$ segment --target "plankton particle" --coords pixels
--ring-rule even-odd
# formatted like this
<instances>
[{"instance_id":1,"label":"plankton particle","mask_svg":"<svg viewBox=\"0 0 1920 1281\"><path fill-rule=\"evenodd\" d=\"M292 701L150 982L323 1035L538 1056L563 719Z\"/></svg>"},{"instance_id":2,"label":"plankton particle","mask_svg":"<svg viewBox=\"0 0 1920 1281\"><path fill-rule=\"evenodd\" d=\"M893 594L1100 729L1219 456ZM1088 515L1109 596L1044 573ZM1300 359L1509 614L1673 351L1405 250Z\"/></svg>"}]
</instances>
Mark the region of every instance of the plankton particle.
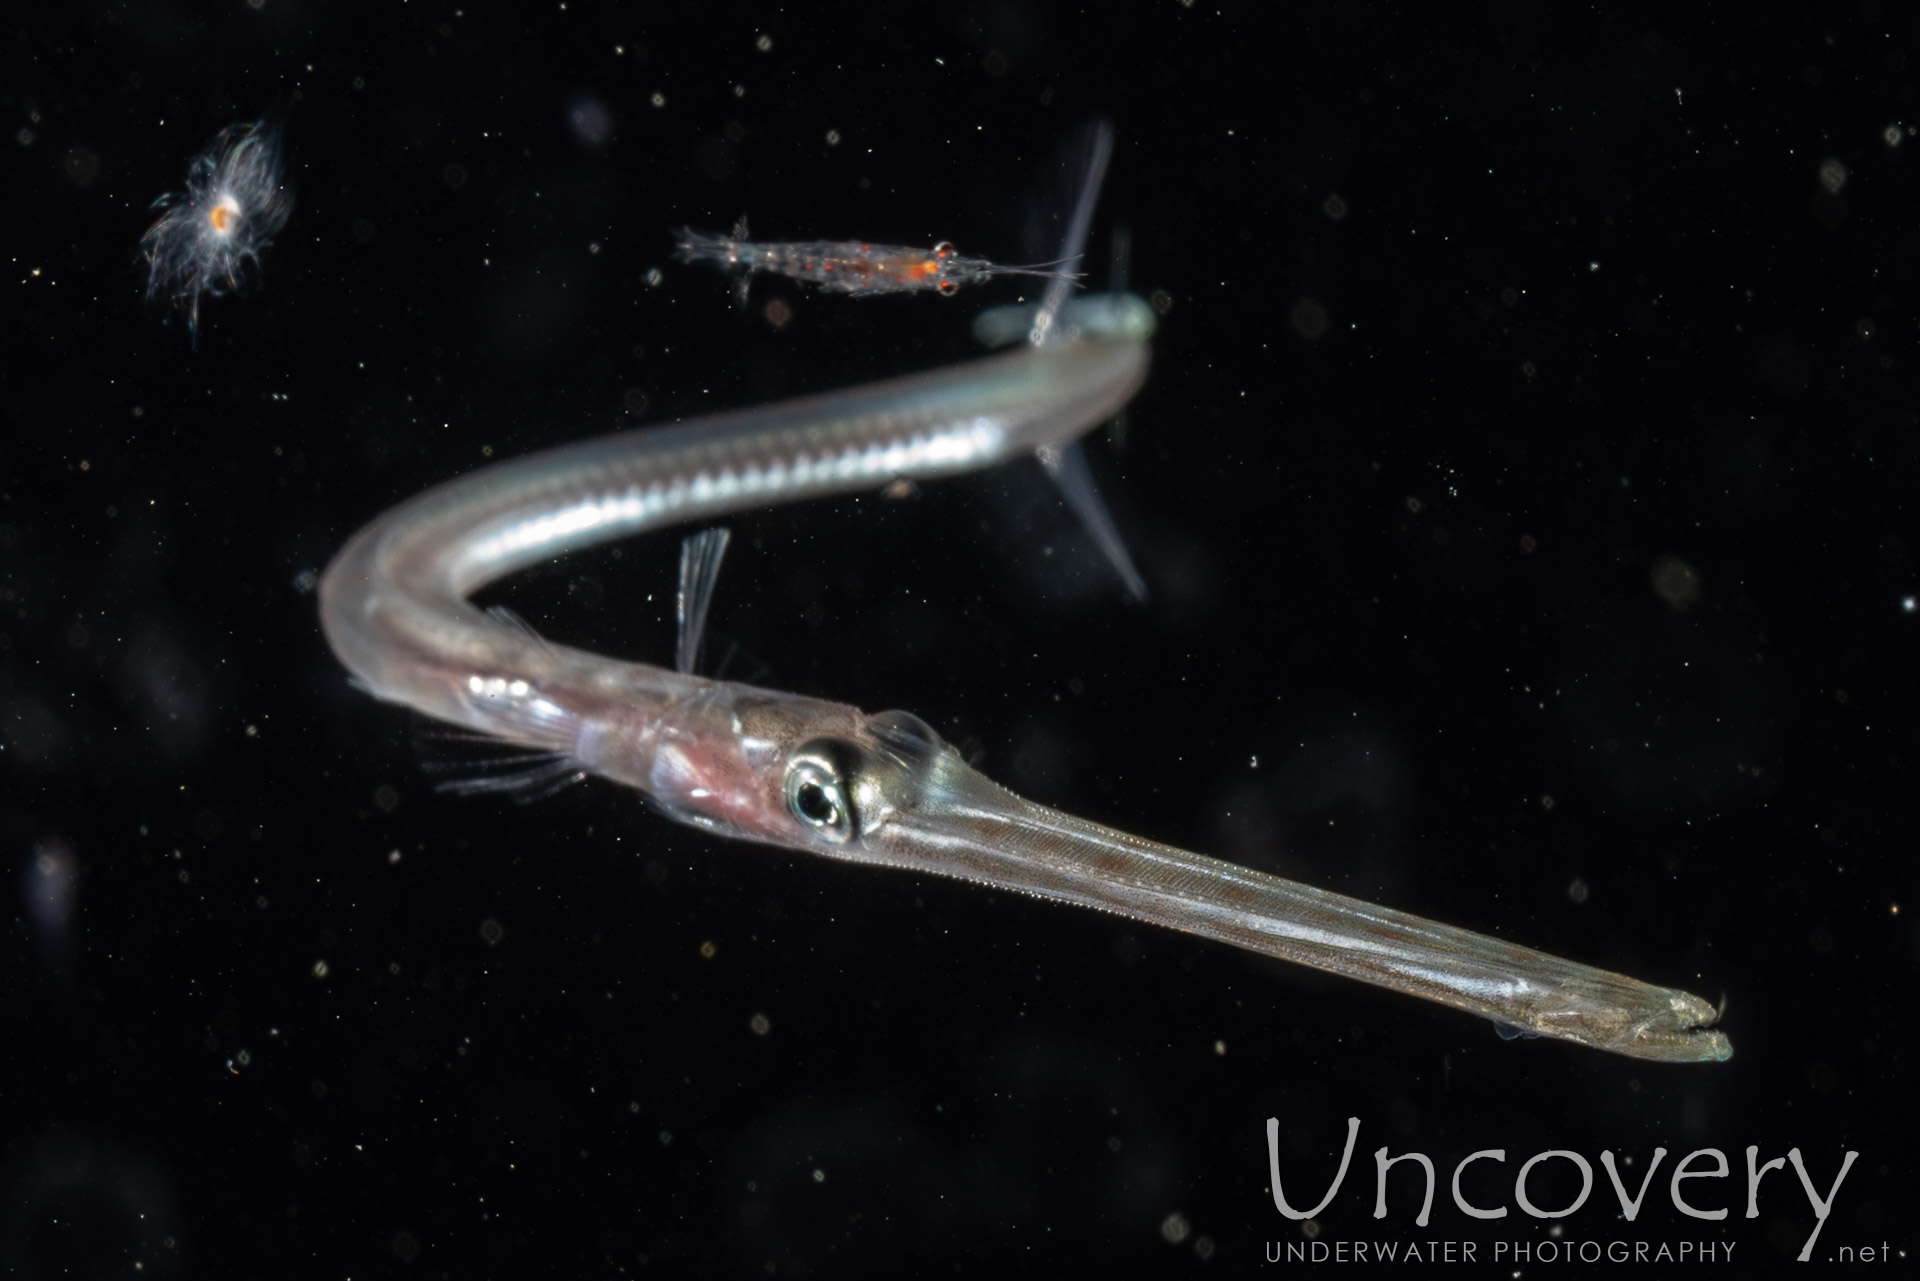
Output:
<instances>
[{"instance_id":1,"label":"plankton particle","mask_svg":"<svg viewBox=\"0 0 1920 1281\"><path fill-rule=\"evenodd\" d=\"M294 200L282 181L278 133L264 121L232 125L220 131L189 167L186 192L164 194L153 206L164 211L140 241L149 266L147 299L185 309L191 342L197 347L200 298L244 291L258 273L260 255L288 219Z\"/></svg>"}]
</instances>

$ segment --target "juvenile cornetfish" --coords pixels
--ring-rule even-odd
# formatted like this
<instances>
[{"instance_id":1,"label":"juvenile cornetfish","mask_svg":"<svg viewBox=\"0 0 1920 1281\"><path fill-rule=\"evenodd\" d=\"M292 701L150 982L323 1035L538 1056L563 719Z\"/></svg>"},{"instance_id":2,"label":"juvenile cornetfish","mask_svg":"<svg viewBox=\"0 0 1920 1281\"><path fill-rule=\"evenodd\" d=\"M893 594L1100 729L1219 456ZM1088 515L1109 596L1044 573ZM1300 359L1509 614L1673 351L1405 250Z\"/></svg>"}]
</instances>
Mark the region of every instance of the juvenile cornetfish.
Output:
<instances>
[{"instance_id":1,"label":"juvenile cornetfish","mask_svg":"<svg viewBox=\"0 0 1920 1281\"><path fill-rule=\"evenodd\" d=\"M922 720L902 710L870 714L844 705L663 667L606 658L552 642L468 602L474 591L532 563L669 524L702 522L739 510L966 472L1065 446L1121 409L1146 379L1153 312L1137 298L1107 299L1099 322L1062 326L1051 340L922 374L659 428L634 430L490 466L427 491L359 530L326 570L319 592L323 630L339 659L374 696L562 759L567 767L638 788L671 817L720 834L844 860L932 872L1116 913L1383 986L1494 1020L1503 1027L1654 1061L1725 1061L1732 1049L1708 1000L1118 832L1017 797L976 772ZM698 631L700 609L681 623Z\"/></svg>"}]
</instances>

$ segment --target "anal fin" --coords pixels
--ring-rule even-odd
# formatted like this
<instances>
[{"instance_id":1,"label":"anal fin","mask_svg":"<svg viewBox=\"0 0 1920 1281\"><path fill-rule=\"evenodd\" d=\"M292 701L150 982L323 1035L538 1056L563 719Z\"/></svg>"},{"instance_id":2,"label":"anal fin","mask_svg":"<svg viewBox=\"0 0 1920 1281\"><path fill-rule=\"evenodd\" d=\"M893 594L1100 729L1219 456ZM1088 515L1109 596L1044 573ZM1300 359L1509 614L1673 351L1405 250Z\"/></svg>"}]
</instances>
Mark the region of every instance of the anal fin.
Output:
<instances>
[{"instance_id":1,"label":"anal fin","mask_svg":"<svg viewBox=\"0 0 1920 1281\"><path fill-rule=\"evenodd\" d=\"M1086 530L1119 576L1130 598L1138 602L1146 601L1148 594L1147 585L1137 569L1099 493L1080 442L1072 441L1062 445L1042 447L1037 456Z\"/></svg>"},{"instance_id":2,"label":"anal fin","mask_svg":"<svg viewBox=\"0 0 1920 1281\"><path fill-rule=\"evenodd\" d=\"M730 531L725 527L711 527L683 539L677 602L678 636L676 651L676 671L689 675L698 664L708 613L721 564L730 538Z\"/></svg>"}]
</instances>

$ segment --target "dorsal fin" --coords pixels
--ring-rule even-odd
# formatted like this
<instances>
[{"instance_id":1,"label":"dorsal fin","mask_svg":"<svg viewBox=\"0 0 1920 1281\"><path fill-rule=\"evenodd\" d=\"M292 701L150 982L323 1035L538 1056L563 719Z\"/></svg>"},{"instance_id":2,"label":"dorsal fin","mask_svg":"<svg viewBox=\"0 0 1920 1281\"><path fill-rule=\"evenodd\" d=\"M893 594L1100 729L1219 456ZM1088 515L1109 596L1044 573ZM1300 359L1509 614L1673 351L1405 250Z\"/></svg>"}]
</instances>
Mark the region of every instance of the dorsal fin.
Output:
<instances>
[{"instance_id":1,"label":"dorsal fin","mask_svg":"<svg viewBox=\"0 0 1920 1281\"><path fill-rule=\"evenodd\" d=\"M486 613L496 621L504 625L544 649L550 648L549 644L528 621L511 609L503 605L488 606Z\"/></svg>"},{"instance_id":2,"label":"dorsal fin","mask_svg":"<svg viewBox=\"0 0 1920 1281\"><path fill-rule=\"evenodd\" d=\"M683 674L690 674L697 664L713 592L730 533L726 527L712 527L688 536L683 540L679 576L678 603L678 640L676 650L676 669Z\"/></svg>"},{"instance_id":3,"label":"dorsal fin","mask_svg":"<svg viewBox=\"0 0 1920 1281\"><path fill-rule=\"evenodd\" d=\"M1056 259L1063 273L1074 273L1084 255L1093 213L1113 150L1113 129L1105 119L1096 119L1079 139L1076 150L1085 156L1082 185ZM1060 311L1075 288L1075 278L1064 275L1050 280L1035 316L1029 340L1036 346L1046 346L1057 340L1053 331Z\"/></svg>"}]
</instances>

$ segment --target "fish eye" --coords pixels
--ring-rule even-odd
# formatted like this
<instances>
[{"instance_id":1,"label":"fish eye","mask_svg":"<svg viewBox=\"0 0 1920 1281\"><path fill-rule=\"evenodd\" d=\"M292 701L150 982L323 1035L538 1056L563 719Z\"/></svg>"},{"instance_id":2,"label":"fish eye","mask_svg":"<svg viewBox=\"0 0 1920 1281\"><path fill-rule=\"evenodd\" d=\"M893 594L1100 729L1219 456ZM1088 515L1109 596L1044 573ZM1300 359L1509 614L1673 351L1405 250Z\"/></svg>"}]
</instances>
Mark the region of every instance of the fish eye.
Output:
<instances>
[{"instance_id":1,"label":"fish eye","mask_svg":"<svg viewBox=\"0 0 1920 1281\"><path fill-rule=\"evenodd\" d=\"M815 743L797 752L788 765L784 789L788 811L803 825L835 843L845 843L853 835L854 819L842 773L832 758L834 754L825 743Z\"/></svg>"},{"instance_id":2,"label":"fish eye","mask_svg":"<svg viewBox=\"0 0 1920 1281\"><path fill-rule=\"evenodd\" d=\"M955 246L950 242L943 241L934 246L932 253L934 258L943 260L955 253Z\"/></svg>"},{"instance_id":3,"label":"fish eye","mask_svg":"<svg viewBox=\"0 0 1920 1281\"><path fill-rule=\"evenodd\" d=\"M944 296L952 296L958 292L958 284L952 279L942 279L936 286L937 291Z\"/></svg>"}]
</instances>

